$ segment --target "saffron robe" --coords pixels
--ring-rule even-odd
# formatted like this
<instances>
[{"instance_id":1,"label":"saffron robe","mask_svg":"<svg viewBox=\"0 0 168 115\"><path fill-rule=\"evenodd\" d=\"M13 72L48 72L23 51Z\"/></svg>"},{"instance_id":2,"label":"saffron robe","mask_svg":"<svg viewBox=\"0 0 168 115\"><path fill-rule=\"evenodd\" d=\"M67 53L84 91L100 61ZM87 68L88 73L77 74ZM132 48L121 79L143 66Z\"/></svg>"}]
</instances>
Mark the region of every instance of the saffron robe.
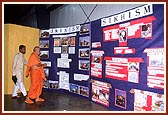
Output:
<instances>
[{"instance_id":1,"label":"saffron robe","mask_svg":"<svg viewBox=\"0 0 168 115\"><path fill-rule=\"evenodd\" d=\"M26 73L26 76L30 75L31 86L30 87L28 93L28 97L32 99L34 99L40 96L42 92L43 84L43 79L47 79L45 77L44 70L42 66L40 67L38 67L38 64L41 64L41 62L38 55L36 54L38 53L33 52L30 56L28 62Z\"/></svg>"}]
</instances>

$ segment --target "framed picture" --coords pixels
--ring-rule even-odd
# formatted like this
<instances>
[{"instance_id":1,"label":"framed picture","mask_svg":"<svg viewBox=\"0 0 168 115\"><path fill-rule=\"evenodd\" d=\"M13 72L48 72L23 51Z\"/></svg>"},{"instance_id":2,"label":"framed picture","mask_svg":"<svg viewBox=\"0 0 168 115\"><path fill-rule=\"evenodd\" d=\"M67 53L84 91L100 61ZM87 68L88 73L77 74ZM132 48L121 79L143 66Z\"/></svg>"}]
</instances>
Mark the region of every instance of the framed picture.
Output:
<instances>
[{"instance_id":1,"label":"framed picture","mask_svg":"<svg viewBox=\"0 0 168 115\"><path fill-rule=\"evenodd\" d=\"M49 51L40 51L40 59L48 59L49 57Z\"/></svg>"},{"instance_id":2,"label":"framed picture","mask_svg":"<svg viewBox=\"0 0 168 115\"><path fill-rule=\"evenodd\" d=\"M89 70L89 64L90 66L89 60L79 60L79 70Z\"/></svg>"},{"instance_id":3,"label":"framed picture","mask_svg":"<svg viewBox=\"0 0 168 115\"><path fill-rule=\"evenodd\" d=\"M115 106L119 106L118 107L126 109L126 91L121 90L117 89L115 89Z\"/></svg>"},{"instance_id":4,"label":"framed picture","mask_svg":"<svg viewBox=\"0 0 168 115\"><path fill-rule=\"evenodd\" d=\"M62 53L68 53L68 46L62 46Z\"/></svg>"},{"instance_id":5,"label":"framed picture","mask_svg":"<svg viewBox=\"0 0 168 115\"><path fill-rule=\"evenodd\" d=\"M41 30L40 33L40 38L49 38L49 30Z\"/></svg>"},{"instance_id":6,"label":"framed picture","mask_svg":"<svg viewBox=\"0 0 168 115\"><path fill-rule=\"evenodd\" d=\"M75 46L75 37L70 37L70 46Z\"/></svg>"},{"instance_id":7,"label":"framed picture","mask_svg":"<svg viewBox=\"0 0 168 115\"><path fill-rule=\"evenodd\" d=\"M61 45L65 45L68 46L69 44L69 37L62 37L61 40Z\"/></svg>"},{"instance_id":8,"label":"framed picture","mask_svg":"<svg viewBox=\"0 0 168 115\"><path fill-rule=\"evenodd\" d=\"M49 40L40 40L39 46L41 47L39 48L49 48Z\"/></svg>"},{"instance_id":9,"label":"framed picture","mask_svg":"<svg viewBox=\"0 0 168 115\"><path fill-rule=\"evenodd\" d=\"M59 81L53 81L49 80L49 88L52 89L57 89L59 85L58 82Z\"/></svg>"},{"instance_id":10,"label":"framed picture","mask_svg":"<svg viewBox=\"0 0 168 115\"><path fill-rule=\"evenodd\" d=\"M61 38L54 38L54 46L60 46L61 42Z\"/></svg>"},{"instance_id":11,"label":"framed picture","mask_svg":"<svg viewBox=\"0 0 168 115\"><path fill-rule=\"evenodd\" d=\"M89 48L82 48L84 49L79 49L79 58L89 58L90 51Z\"/></svg>"},{"instance_id":12,"label":"framed picture","mask_svg":"<svg viewBox=\"0 0 168 115\"><path fill-rule=\"evenodd\" d=\"M79 40L79 46L90 46L90 36L86 36L84 37L80 37Z\"/></svg>"},{"instance_id":13,"label":"framed picture","mask_svg":"<svg viewBox=\"0 0 168 115\"><path fill-rule=\"evenodd\" d=\"M79 94L79 86L76 84L70 84L70 92L74 93Z\"/></svg>"},{"instance_id":14,"label":"framed picture","mask_svg":"<svg viewBox=\"0 0 168 115\"><path fill-rule=\"evenodd\" d=\"M80 86L79 91L80 95L82 95L88 97L89 95L89 88L88 87Z\"/></svg>"},{"instance_id":15,"label":"framed picture","mask_svg":"<svg viewBox=\"0 0 168 115\"><path fill-rule=\"evenodd\" d=\"M152 37L152 23L146 23L148 24L143 24L141 27L141 37L144 38L148 38Z\"/></svg>"},{"instance_id":16,"label":"framed picture","mask_svg":"<svg viewBox=\"0 0 168 115\"><path fill-rule=\"evenodd\" d=\"M81 34L88 34L90 31L90 24L83 24L82 26L81 24L80 33Z\"/></svg>"},{"instance_id":17,"label":"framed picture","mask_svg":"<svg viewBox=\"0 0 168 115\"><path fill-rule=\"evenodd\" d=\"M127 40L127 30L120 30L119 33L119 42L126 42Z\"/></svg>"},{"instance_id":18,"label":"framed picture","mask_svg":"<svg viewBox=\"0 0 168 115\"><path fill-rule=\"evenodd\" d=\"M43 88L48 88L49 84L47 79L46 81L43 81Z\"/></svg>"}]
</instances>

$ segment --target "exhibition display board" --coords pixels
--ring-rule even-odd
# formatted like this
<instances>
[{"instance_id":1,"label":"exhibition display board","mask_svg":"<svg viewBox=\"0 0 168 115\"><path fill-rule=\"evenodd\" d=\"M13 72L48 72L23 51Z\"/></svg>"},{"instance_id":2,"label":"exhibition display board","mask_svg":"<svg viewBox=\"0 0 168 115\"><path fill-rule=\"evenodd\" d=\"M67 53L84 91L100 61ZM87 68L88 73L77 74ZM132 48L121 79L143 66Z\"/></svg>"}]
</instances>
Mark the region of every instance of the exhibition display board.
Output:
<instances>
[{"instance_id":1,"label":"exhibition display board","mask_svg":"<svg viewBox=\"0 0 168 115\"><path fill-rule=\"evenodd\" d=\"M114 15L96 20L89 23L81 24L69 27L57 28L52 28L48 30L41 30L39 43L41 48L41 52L40 56L42 63L47 63L47 67L45 69L47 80L44 84L44 89L51 91L63 91L87 98L91 101L95 102L115 111L165 111L165 94L164 89L166 80L165 79L164 70L165 62L164 36L164 4L146 4Z\"/></svg>"}]
</instances>

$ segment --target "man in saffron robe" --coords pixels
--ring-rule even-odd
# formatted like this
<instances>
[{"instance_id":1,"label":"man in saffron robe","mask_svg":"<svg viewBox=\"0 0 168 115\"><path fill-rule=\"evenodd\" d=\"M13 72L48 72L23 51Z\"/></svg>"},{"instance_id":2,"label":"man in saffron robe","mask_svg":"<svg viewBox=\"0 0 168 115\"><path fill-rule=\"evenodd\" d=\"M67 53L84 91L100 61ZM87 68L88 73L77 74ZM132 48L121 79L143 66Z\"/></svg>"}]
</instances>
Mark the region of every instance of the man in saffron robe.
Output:
<instances>
[{"instance_id":1,"label":"man in saffron robe","mask_svg":"<svg viewBox=\"0 0 168 115\"><path fill-rule=\"evenodd\" d=\"M40 47L39 46L35 46L33 50L33 52L30 56L28 62L26 73L26 77L28 77L30 74L30 78L31 84L30 89L29 89L27 97L25 101L25 102L29 104L34 103L31 99L35 99L35 101L45 101L45 99L38 97L41 95L43 86L43 80L47 81L46 80L46 77L45 76L43 67L46 67L46 64L42 64L39 58L40 51Z\"/></svg>"}]
</instances>

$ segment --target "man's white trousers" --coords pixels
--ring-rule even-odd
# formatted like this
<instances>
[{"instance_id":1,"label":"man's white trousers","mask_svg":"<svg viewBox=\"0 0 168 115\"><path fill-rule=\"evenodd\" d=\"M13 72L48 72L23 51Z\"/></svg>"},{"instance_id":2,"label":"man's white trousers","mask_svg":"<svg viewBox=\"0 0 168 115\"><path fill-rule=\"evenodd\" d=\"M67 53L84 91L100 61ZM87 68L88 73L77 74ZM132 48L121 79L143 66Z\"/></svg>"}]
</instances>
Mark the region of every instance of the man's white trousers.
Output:
<instances>
[{"instance_id":1,"label":"man's white trousers","mask_svg":"<svg viewBox=\"0 0 168 115\"><path fill-rule=\"evenodd\" d=\"M24 84L22 83L16 82L18 83L14 84L13 93L12 92L12 97L18 96L18 93L17 95L19 88L22 93L24 97L25 95L26 97L27 93L25 89Z\"/></svg>"}]
</instances>

